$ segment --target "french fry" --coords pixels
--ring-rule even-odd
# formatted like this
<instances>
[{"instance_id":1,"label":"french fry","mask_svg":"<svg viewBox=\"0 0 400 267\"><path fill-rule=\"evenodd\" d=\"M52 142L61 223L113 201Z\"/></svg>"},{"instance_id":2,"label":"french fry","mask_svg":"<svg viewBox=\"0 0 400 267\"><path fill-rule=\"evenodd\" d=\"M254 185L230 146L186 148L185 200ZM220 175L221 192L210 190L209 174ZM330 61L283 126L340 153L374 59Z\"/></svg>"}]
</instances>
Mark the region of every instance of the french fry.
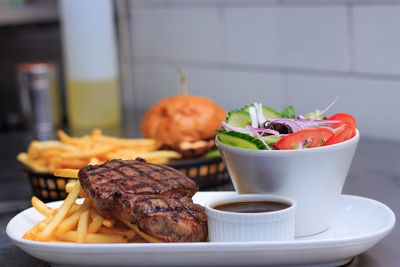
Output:
<instances>
[{"instance_id":1,"label":"french fry","mask_svg":"<svg viewBox=\"0 0 400 267\"><path fill-rule=\"evenodd\" d=\"M56 149L57 152L57 150L72 151L76 151L77 149L77 148L71 145L62 143L63 142L52 140L48 141L43 141L37 142L39 141L34 142L33 146L39 150L43 150Z\"/></svg>"},{"instance_id":2,"label":"french fry","mask_svg":"<svg viewBox=\"0 0 400 267\"><path fill-rule=\"evenodd\" d=\"M61 151L57 149L45 149L47 150L39 151L39 157L41 160L49 162L50 158L57 156Z\"/></svg>"},{"instance_id":3,"label":"french fry","mask_svg":"<svg viewBox=\"0 0 400 267\"><path fill-rule=\"evenodd\" d=\"M88 233L85 238L85 242L88 243L125 243L128 241L119 235L100 234L98 233ZM59 239L65 241L74 242L77 238L78 233L75 231L69 231L58 237Z\"/></svg>"},{"instance_id":4,"label":"french fry","mask_svg":"<svg viewBox=\"0 0 400 267\"><path fill-rule=\"evenodd\" d=\"M153 149L145 147L133 147L131 148L119 148L113 151L106 154L107 159L112 159L116 158L121 159L135 159L138 155L139 154L144 154L153 151Z\"/></svg>"},{"instance_id":5,"label":"french fry","mask_svg":"<svg viewBox=\"0 0 400 267\"><path fill-rule=\"evenodd\" d=\"M91 158L88 165L96 165L100 162L99 161L98 159L94 157L95 158Z\"/></svg>"},{"instance_id":6,"label":"french fry","mask_svg":"<svg viewBox=\"0 0 400 267\"><path fill-rule=\"evenodd\" d=\"M78 177L78 175L79 169L57 169L54 171L54 175L60 177L79 178Z\"/></svg>"},{"instance_id":7,"label":"french fry","mask_svg":"<svg viewBox=\"0 0 400 267\"><path fill-rule=\"evenodd\" d=\"M115 225L116 221L115 219L111 218L105 218L102 223L104 226L109 227L113 227Z\"/></svg>"},{"instance_id":8,"label":"french fry","mask_svg":"<svg viewBox=\"0 0 400 267\"><path fill-rule=\"evenodd\" d=\"M141 231L136 224L130 224L132 229L136 231L136 233L142 237L142 238L151 243L164 243L166 242L162 240L152 236L148 234ZM125 222L128 223L130 222Z\"/></svg>"},{"instance_id":9,"label":"french fry","mask_svg":"<svg viewBox=\"0 0 400 267\"><path fill-rule=\"evenodd\" d=\"M77 183L72 191L67 197L64 201L59 210L52 221L50 222L42 232L38 234L39 240L44 241L49 238L49 237L64 218L67 214L70 208L76 200L79 194L81 189L81 184Z\"/></svg>"},{"instance_id":10,"label":"french fry","mask_svg":"<svg viewBox=\"0 0 400 267\"><path fill-rule=\"evenodd\" d=\"M102 130L100 129L93 129L92 132L92 137L97 136L102 136Z\"/></svg>"},{"instance_id":11,"label":"french fry","mask_svg":"<svg viewBox=\"0 0 400 267\"><path fill-rule=\"evenodd\" d=\"M28 240L35 241L39 241L39 239L37 233L34 232L36 231L32 231L30 230L24 234L22 238Z\"/></svg>"},{"instance_id":12,"label":"french fry","mask_svg":"<svg viewBox=\"0 0 400 267\"><path fill-rule=\"evenodd\" d=\"M29 240L36 241L40 241L38 235L39 232L43 230L52 219L53 219L56 212L55 210L53 213L43 220L38 223L24 234L23 238Z\"/></svg>"},{"instance_id":13,"label":"french fry","mask_svg":"<svg viewBox=\"0 0 400 267\"><path fill-rule=\"evenodd\" d=\"M20 161L35 172L53 172L58 169L79 169L89 164L92 165L100 164L106 160L116 159L127 159L132 160L137 157L141 157L153 163L163 164L180 157L179 154L173 151L154 151L161 145L153 139L137 138L135 139L119 138L103 135L100 129L94 129L91 135L87 135L80 137L71 137L63 131L59 129L58 134L60 141L45 141L39 142L35 140L29 145L27 153L18 156Z\"/></svg>"},{"instance_id":14,"label":"french fry","mask_svg":"<svg viewBox=\"0 0 400 267\"><path fill-rule=\"evenodd\" d=\"M103 223L104 218L93 208L91 208L90 211L90 216L92 220L92 221L89 226L88 231L88 233L96 233L101 227Z\"/></svg>"},{"instance_id":15,"label":"french fry","mask_svg":"<svg viewBox=\"0 0 400 267\"><path fill-rule=\"evenodd\" d=\"M51 172L53 172L57 169L61 168L62 162L63 162L62 158L57 155L54 156L50 158L49 157L48 163L48 167Z\"/></svg>"},{"instance_id":16,"label":"french fry","mask_svg":"<svg viewBox=\"0 0 400 267\"><path fill-rule=\"evenodd\" d=\"M81 205L80 205L76 203L74 203L71 207L68 213L68 217L69 216L74 213L79 209L81 208ZM71 191L69 193L73 190L71 188Z\"/></svg>"},{"instance_id":17,"label":"french fry","mask_svg":"<svg viewBox=\"0 0 400 267\"><path fill-rule=\"evenodd\" d=\"M143 158L147 161L151 163L160 164L164 164L168 162L172 159L177 159L181 158L181 155L178 153L174 151L150 151L152 152L144 153L140 153L135 156Z\"/></svg>"},{"instance_id":18,"label":"french fry","mask_svg":"<svg viewBox=\"0 0 400 267\"><path fill-rule=\"evenodd\" d=\"M102 227L99 229L99 233L114 235L120 235L127 239L127 240L131 240L138 236L135 230L127 228L126 229L120 228L114 228Z\"/></svg>"},{"instance_id":19,"label":"french fry","mask_svg":"<svg viewBox=\"0 0 400 267\"><path fill-rule=\"evenodd\" d=\"M118 138L107 136L100 135L98 136L94 136L92 137L94 141L123 146L132 147L151 147L152 149L156 149L157 143L154 139L148 139L140 138L136 139Z\"/></svg>"},{"instance_id":20,"label":"french fry","mask_svg":"<svg viewBox=\"0 0 400 267\"><path fill-rule=\"evenodd\" d=\"M61 130L58 130L57 133L60 140L64 143L79 147L85 146L85 143L90 139L89 136L85 136L80 138L75 138L71 137Z\"/></svg>"},{"instance_id":21,"label":"french fry","mask_svg":"<svg viewBox=\"0 0 400 267\"><path fill-rule=\"evenodd\" d=\"M153 158L170 158L177 159L181 158L181 155L175 151L164 150L160 150L158 151L153 151L146 154L140 155L138 157L143 156L146 158L152 159Z\"/></svg>"},{"instance_id":22,"label":"french fry","mask_svg":"<svg viewBox=\"0 0 400 267\"><path fill-rule=\"evenodd\" d=\"M155 164L165 164L169 162L171 160L167 158L154 158L152 159L146 159L147 162Z\"/></svg>"},{"instance_id":23,"label":"french fry","mask_svg":"<svg viewBox=\"0 0 400 267\"><path fill-rule=\"evenodd\" d=\"M88 198L87 194L86 193L82 188L81 191L79 195L80 198Z\"/></svg>"},{"instance_id":24,"label":"french fry","mask_svg":"<svg viewBox=\"0 0 400 267\"><path fill-rule=\"evenodd\" d=\"M112 159L116 158L126 160L133 160L138 157L144 158L148 162L160 164L164 164L168 162L172 159L177 159L182 158L180 154L174 151L147 151L143 153L143 152L124 150L118 150L114 152L112 152L107 154L107 159Z\"/></svg>"},{"instance_id":25,"label":"french fry","mask_svg":"<svg viewBox=\"0 0 400 267\"><path fill-rule=\"evenodd\" d=\"M29 158L32 159L37 159L35 158L39 157L39 150L37 146L38 141L36 140L35 140L31 142L28 148L27 153Z\"/></svg>"},{"instance_id":26,"label":"french fry","mask_svg":"<svg viewBox=\"0 0 400 267\"><path fill-rule=\"evenodd\" d=\"M114 151L116 152L111 152L106 154L106 158L107 160L118 159L127 160L131 160L135 158L137 154L134 152L126 153L119 151Z\"/></svg>"},{"instance_id":27,"label":"french fry","mask_svg":"<svg viewBox=\"0 0 400 267\"><path fill-rule=\"evenodd\" d=\"M51 215L52 214L54 210L49 207L39 199L38 198L34 196L31 200L32 205L38 212L47 217Z\"/></svg>"},{"instance_id":28,"label":"french fry","mask_svg":"<svg viewBox=\"0 0 400 267\"><path fill-rule=\"evenodd\" d=\"M141 236L142 238L151 243L164 243L166 242L162 240L147 234L141 231L136 224L132 224L128 221L117 216L117 218L127 226L132 229L135 230L137 234ZM115 214L114 214L115 216L117 215Z\"/></svg>"},{"instance_id":29,"label":"french fry","mask_svg":"<svg viewBox=\"0 0 400 267\"><path fill-rule=\"evenodd\" d=\"M24 164L25 165L30 169L36 172L43 173L44 173L48 172L48 168L37 163L29 158L27 153L22 153L24 152L17 154L17 160Z\"/></svg>"},{"instance_id":30,"label":"french fry","mask_svg":"<svg viewBox=\"0 0 400 267\"><path fill-rule=\"evenodd\" d=\"M100 147L83 151L69 152L61 153L60 156L61 157L64 159L81 158L90 158L98 156L102 154L104 154L113 150L115 148L114 147L110 145L106 145L101 147Z\"/></svg>"},{"instance_id":31,"label":"french fry","mask_svg":"<svg viewBox=\"0 0 400 267\"><path fill-rule=\"evenodd\" d=\"M90 203L89 205L89 201L85 201L83 204L78 206L79 208L72 214L67 218L60 223L55 233L56 236L58 236L64 233L73 229L78 223L79 220L80 222L80 217L84 212L88 210Z\"/></svg>"},{"instance_id":32,"label":"french fry","mask_svg":"<svg viewBox=\"0 0 400 267\"><path fill-rule=\"evenodd\" d=\"M89 215L89 211L87 208L80 216L77 229L77 237L76 242L81 243L85 242L88 228Z\"/></svg>"},{"instance_id":33,"label":"french fry","mask_svg":"<svg viewBox=\"0 0 400 267\"><path fill-rule=\"evenodd\" d=\"M29 230L24 234L22 238L25 239L35 241L39 241L38 233L39 231L39 224L37 224Z\"/></svg>"},{"instance_id":34,"label":"french fry","mask_svg":"<svg viewBox=\"0 0 400 267\"><path fill-rule=\"evenodd\" d=\"M38 158L34 160L34 164L35 163L41 166L45 166L47 165L47 161L46 158Z\"/></svg>"},{"instance_id":35,"label":"french fry","mask_svg":"<svg viewBox=\"0 0 400 267\"><path fill-rule=\"evenodd\" d=\"M68 168L75 169L79 169L83 167L88 165L88 159L78 158L71 158L69 159L62 159L61 164L61 168Z\"/></svg>"},{"instance_id":36,"label":"french fry","mask_svg":"<svg viewBox=\"0 0 400 267\"><path fill-rule=\"evenodd\" d=\"M75 181L71 181L67 183L64 188L67 193L70 193L73 189L77 182Z\"/></svg>"}]
</instances>

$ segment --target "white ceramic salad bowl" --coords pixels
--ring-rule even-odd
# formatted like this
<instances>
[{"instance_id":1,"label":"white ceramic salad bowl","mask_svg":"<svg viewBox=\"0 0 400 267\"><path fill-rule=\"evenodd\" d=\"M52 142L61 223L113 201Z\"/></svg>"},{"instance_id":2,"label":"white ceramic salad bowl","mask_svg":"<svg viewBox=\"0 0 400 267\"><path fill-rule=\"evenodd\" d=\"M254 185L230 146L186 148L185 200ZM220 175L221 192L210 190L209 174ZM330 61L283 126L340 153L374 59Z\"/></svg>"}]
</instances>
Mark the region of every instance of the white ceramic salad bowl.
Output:
<instances>
[{"instance_id":1,"label":"white ceramic salad bowl","mask_svg":"<svg viewBox=\"0 0 400 267\"><path fill-rule=\"evenodd\" d=\"M222 143L216 138L217 145L224 163L228 170L236 191L240 194L265 193L286 196L294 199L297 204L295 233L297 237L315 234L326 230L332 221L337 204L354 155L360 136L358 129L354 137L346 141L337 144L316 148L292 150L255 150L233 147Z\"/></svg>"}]
</instances>

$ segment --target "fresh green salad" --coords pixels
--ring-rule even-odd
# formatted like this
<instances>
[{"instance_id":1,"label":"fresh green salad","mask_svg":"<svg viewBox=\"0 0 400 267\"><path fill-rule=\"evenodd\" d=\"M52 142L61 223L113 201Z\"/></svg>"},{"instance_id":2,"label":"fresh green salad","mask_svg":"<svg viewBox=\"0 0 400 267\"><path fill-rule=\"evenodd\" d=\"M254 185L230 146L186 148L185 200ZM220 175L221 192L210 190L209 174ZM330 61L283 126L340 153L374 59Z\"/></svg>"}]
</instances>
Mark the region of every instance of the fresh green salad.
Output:
<instances>
[{"instance_id":1,"label":"fresh green salad","mask_svg":"<svg viewBox=\"0 0 400 267\"><path fill-rule=\"evenodd\" d=\"M293 106L289 106L282 111L278 111L265 106L260 103L255 103L247 105L237 110L230 111L225 121L221 123L222 129L217 131L218 139L223 143L231 146L249 149L266 150L276 150L303 149L331 145L345 141L355 136L356 132L356 125L354 117L345 113L339 113L329 117L325 117L326 112L334 105L336 99L324 111L318 110L301 116L301 115L296 116Z\"/></svg>"}]
</instances>

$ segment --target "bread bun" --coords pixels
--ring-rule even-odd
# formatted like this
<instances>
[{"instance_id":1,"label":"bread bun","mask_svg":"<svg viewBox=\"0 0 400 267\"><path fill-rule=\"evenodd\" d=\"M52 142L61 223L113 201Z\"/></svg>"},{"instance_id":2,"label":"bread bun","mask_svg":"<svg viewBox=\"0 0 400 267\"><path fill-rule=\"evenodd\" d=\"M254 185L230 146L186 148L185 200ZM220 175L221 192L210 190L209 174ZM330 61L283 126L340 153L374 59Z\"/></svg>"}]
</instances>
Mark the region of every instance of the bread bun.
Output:
<instances>
[{"instance_id":1,"label":"bread bun","mask_svg":"<svg viewBox=\"0 0 400 267\"><path fill-rule=\"evenodd\" d=\"M185 141L190 142L214 138L216 134L215 130L221 128L220 123L225 120L226 116L225 110L208 98L200 96L188 95L179 95L172 97L166 98L156 103L153 107L148 110L142 119L140 127L143 135L147 138L152 138L157 140L163 144L168 146L175 147L180 143Z\"/></svg>"}]
</instances>

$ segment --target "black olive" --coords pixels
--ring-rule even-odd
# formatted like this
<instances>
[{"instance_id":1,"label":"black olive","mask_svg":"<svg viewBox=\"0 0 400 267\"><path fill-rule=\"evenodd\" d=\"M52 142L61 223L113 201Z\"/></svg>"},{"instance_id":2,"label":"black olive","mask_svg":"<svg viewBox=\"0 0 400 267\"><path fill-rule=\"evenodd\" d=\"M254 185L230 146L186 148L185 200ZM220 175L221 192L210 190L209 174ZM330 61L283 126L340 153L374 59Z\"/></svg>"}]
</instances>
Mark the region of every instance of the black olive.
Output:
<instances>
[{"instance_id":1,"label":"black olive","mask_svg":"<svg viewBox=\"0 0 400 267\"><path fill-rule=\"evenodd\" d=\"M265 124L265 128L268 129L274 130L280 133L281 134L288 134L293 133L293 132L292 128L288 125L283 123L273 122L268 122L268 120Z\"/></svg>"}]
</instances>

